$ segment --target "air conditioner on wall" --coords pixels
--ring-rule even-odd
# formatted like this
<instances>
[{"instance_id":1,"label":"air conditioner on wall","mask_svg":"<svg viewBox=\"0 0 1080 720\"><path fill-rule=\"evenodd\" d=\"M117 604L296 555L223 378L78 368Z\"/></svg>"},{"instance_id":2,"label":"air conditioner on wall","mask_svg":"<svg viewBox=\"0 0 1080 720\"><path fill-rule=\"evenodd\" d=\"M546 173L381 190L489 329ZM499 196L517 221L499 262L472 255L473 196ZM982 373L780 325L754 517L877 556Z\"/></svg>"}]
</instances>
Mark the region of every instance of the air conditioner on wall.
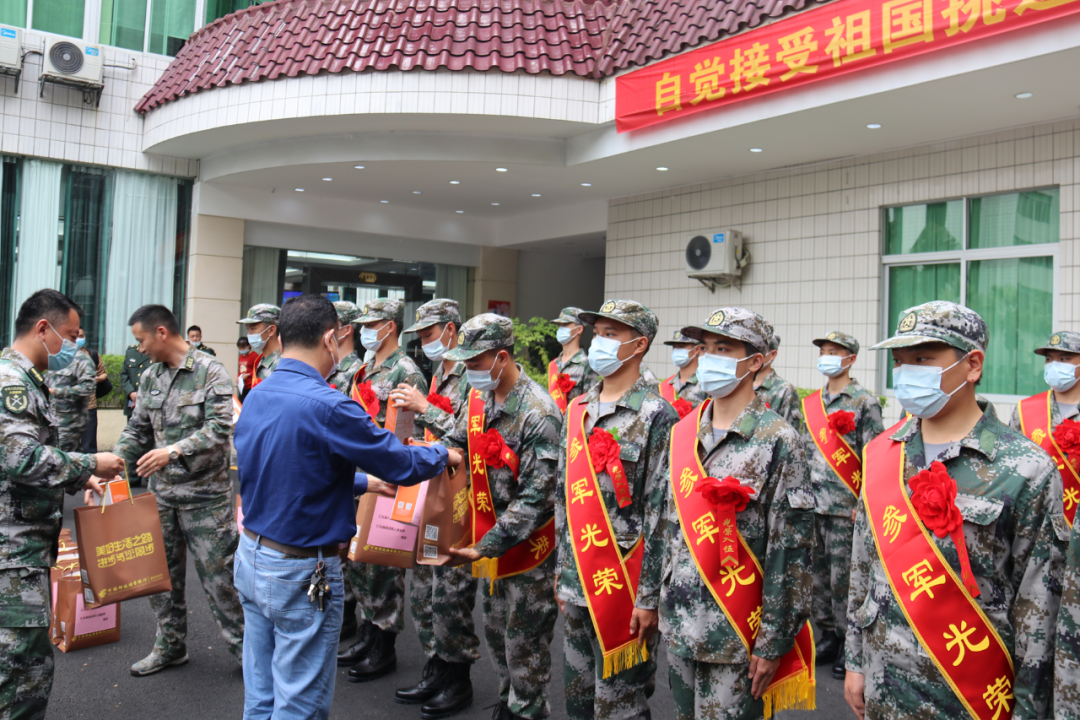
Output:
<instances>
[{"instance_id":1,"label":"air conditioner on wall","mask_svg":"<svg viewBox=\"0 0 1080 720\"><path fill-rule=\"evenodd\" d=\"M738 287L741 279L742 269L749 264L749 253L744 247L742 233L736 230L722 229L696 234L688 240L685 250L686 276L696 279L712 291L718 286L722 287L732 285Z\"/></svg>"},{"instance_id":2,"label":"air conditioner on wall","mask_svg":"<svg viewBox=\"0 0 1080 720\"><path fill-rule=\"evenodd\" d=\"M18 93L18 84L22 68L22 29L4 25L0 25L0 74L15 76L15 92Z\"/></svg>"},{"instance_id":3,"label":"air conditioner on wall","mask_svg":"<svg viewBox=\"0 0 1080 720\"><path fill-rule=\"evenodd\" d=\"M80 41L51 37L46 39L42 75L42 92L46 83L66 85L84 89L84 99L90 98L100 100L100 93L103 86L103 51L101 46L93 45Z\"/></svg>"}]
</instances>

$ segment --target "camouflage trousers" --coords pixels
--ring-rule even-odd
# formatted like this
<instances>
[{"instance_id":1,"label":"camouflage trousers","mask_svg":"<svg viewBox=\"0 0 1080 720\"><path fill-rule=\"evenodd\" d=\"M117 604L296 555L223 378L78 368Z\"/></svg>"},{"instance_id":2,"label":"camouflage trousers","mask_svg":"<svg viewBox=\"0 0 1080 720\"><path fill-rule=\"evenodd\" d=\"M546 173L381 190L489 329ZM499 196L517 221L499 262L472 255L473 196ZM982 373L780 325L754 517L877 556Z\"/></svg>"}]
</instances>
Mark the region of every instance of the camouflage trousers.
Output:
<instances>
[{"instance_id":1,"label":"camouflage trousers","mask_svg":"<svg viewBox=\"0 0 1080 720\"><path fill-rule=\"evenodd\" d=\"M242 659L242 645L244 630L244 617L233 579L234 556L239 540L235 522L235 506L231 497L215 505L192 509L173 508L157 504L172 587L170 592L150 596L150 604L157 617L157 637L155 643L170 656L183 655L186 651L187 617L185 593L186 583L187 551L192 552L198 574L212 612L230 651L239 663Z\"/></svg>"},{"instance_id":2,"label":"camouflage trousers","mask_svg":"<svg viewBox=\"0 0 1080 720\"><path fill-rule=\"evenodd\" d=\"M86 430L87 423L85 422L68 425L60 424L58 427L58 445L61 450L65 452L81 452L83 436Z\"/></svg>"},{"instance_id":3,"label":"camouflage trousers","mask_svg":"<svg viewBox=\"0 0 1080 720\"><path fill-rule=\"evenodd\" d=\"M719 719L728 720L755 720L763 717L764 703L752 697L748 663L722 664L703 662L678 656L670 652L667 656L669 664L669 680L679 720Z\"/></svg>"},{"instance_id":4,"label":"camouflage trousers","mask_svg":"<svg viewBox=\"0 0 1080 720\"><path fill-rule=\"evenodd\" d=\"M49 639L48 627L0 627L0 720L44 720L50 692L52 688L54 672L53 647Z\"/></svg>"},{"instance_id":5,"label":"camouflage trousers","mask_svg":"<svg viewBox=\"0 0 1080 720\"><path fill-rule=\"evenodd\" d=\"M815 520L815 543L814 547L812 616L821 634L833 632L842 638L846 636L848 600L854 523L847 517L817 514Z\"/></svg>"},{"instance_id":6,"label":"camouflage trousers","mask_svg":"<svg viewBox=\"0 0 1080 720\"><path fill-rule=\"evenodd\" d=\"M573 720L631 720L638 718L649 720L651 713L648 702L655 689L656 660L655 656L660 634L655 634L647 645L650 660L603 679L603 657L588 608L566 603L564 619L564 684L567 714Z\"/></svg>"},{"instance_id":7,"label":"camouflage trousers","mask_svg":"<svg viewBox=\"0 0 1080 720\"><path fill-rule=\"evenodd\" d=\"M477 581L472 576L470 566L440 567L419 565L414 569L410 586L410 603L412 616L425 656L430 659L437 656L450 663L474 663L479 657L479 639L476 634L473 617L477 591Z\"/></svg>"},{"instance_id":8,"label":"camouflage trousers","mask_svg":"<svg viewBox=\"0 0 1080 720\"><path fill-rule=\"evenodd\" d=\"M556 553L552 552L548 559L532 571L497 580L492 591L490 580L481 580L485 643L500 681L500 698L515 715L533 720L549 717L550 707L547 698L551 672L550 646L558 613L558 607L552 590L556 572Z\"/></svg>"},{"instance_id":9,"label":"camouflage trousers","mask_svg":"<svg viewBox=\"0 0 1080 720\"><path fill-rule=\"evenodd\" d=\"M404 625L405 569L348 561L345 564L344 576L357 602L357 619L361 622L372 622L384 631L397 634L402 633Z\"/></svg>"}]
</instances>

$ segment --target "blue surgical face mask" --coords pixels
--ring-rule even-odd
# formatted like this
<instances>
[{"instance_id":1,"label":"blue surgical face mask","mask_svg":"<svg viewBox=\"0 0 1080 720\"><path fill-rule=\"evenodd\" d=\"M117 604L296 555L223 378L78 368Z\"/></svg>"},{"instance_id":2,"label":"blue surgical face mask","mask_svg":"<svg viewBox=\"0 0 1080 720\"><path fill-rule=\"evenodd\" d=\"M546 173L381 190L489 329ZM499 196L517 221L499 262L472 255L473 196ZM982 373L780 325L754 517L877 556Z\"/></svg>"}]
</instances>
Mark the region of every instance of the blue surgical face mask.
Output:
<instances>
[{"instance_id":1,"label":"blue surgical face mask","mask_svg":"<svg viewBox=\"0 0 1080 720\"><path fill-rule=\"evenodd\" d=\"M617 371L626 361L618 358L618 352L621 345L635 342L637 338L621 343L614 339L602 337L594 337L589 351L588 360L590 367L602 377L608 377Z\"/></svg>"},{"instance_id":2,"label":"blue surgical face mask","mask_svg":"<svg viewBox=\"0 0 1080 720\"><path fill-rule=\"evenodd\" d=\"M949 394L940 388L943 373L955 367L967 357L966 355L948 368L928 366L902 365L892 371L896 398L903 409L914 416L923 419L930 418L938 414L958 390L967 384L966 380Z\"/></svg>"},{"instance_id":3,"label":"blue surgical face mask","mask_svg":"<svg viewBox=\"0 0 1080 720\"><path fill-rule=\"evenodd\" d=\"M1046 364L1044 368L1044 379L1049 386L1058 391L1063 392L1067 391L1073 387L1078 381L1076 374L1076 366L1071 364L1059 361L1054 361Z\"/></svg>"},{"instance_id":4,"label":"blue surgical face mask","mask_svg":"<svg viewBox=\"0 0 1080 720\"><path fill-rule=\"evenodd\" d=\"M251 351L249 350L240 350L239 353L240 356L244 356L248 355Z\"/></svg>"},{"instance_id":5,"label":"blue surgical face mask","mask_svg":"<svg viewBox=\"0 0 1080 720\"><path fill-rule=\"evenodd\" d=\"M265 346L266 342L261 333L257 333L255 334L248 334L247 337L248 342L254 352L261 353ZM267 332L270 328L265 328L263 333Z\"/></svg>"},{"instance_id":6,"label":"blue surgical face mask","mask_svg":"<svg viewBox=\"0 0 1080 720\"><path fill-rule=\"evenodd\" d=\"M677 367L682 368L686 366L691 362L690 351L686 348L673 348L671 352L671 357L672 361Z\"/></svg>"},{"instance_id":7,"label":"blue surgical face mask","mask_svg":"<svg viewBox=\"0 0 1080 720\"><path fill-rule=\"evenodd\" d=\"M574 337L572 328L567 327L560 327L557 329L556 338L561 345L567 345Z\"/></svg>"},{"instance_id":8,"label":"blue surgical face mask","mask_svg":"<svg viewBox=\"0 0 1080 720\"><path fill-rule=\"evenodd\" d=\"M698 379L705 391L713 398L722 398L731 394L749 373L745 373L741 376L737 375L738 363L749 358L739 359L719 355L707 354L700 357L697 373Z\"/></svg>"},{"instance_id":9,"label":"blue surgical face mask","mask_svg":"<svg viewBox=\"0 0 1080 720\"><path fill-rule=\"evenodd\" d=\"M466 369L466 374L467 380L471 387L481 392L493 391L497 388L501 377L502 371L494 378L491 377L491 367L487 370L470 370Z\"/></svg>"},{"instance_id":10,"label":"blue surgical face mask","mask_svg":"<svg viewBox=\"0 0 1080 720\"><path fill-rule=\"evenodd\" d=\"M86 342L86 338L85 337L81 337L76 340L76 345L78 349L83 349L85 346Z\"/></svg>"},{"instance_id":11,"label":"blue surgical face mask","mask_svg":"<svg viewBox=\"0 0 1080 720\"><path fill-rule=\"evenodd\" d=\"M55 354L48 350L48 346L42 341L45 346L48 353L48 369L51 371L58 371L67 368L73 361L78 350L78 346L74 342L59 335L59 334L49 322L49 327L62 341L62 345L60 351Z\"/></svg>"},{"instance_id":12,"label":"blue surgical face mask","mask_svg":"<svg viewBox=\"0 0 1080 720\"><path fill-rule=\"evenodd\" d=\"M361 331L361 343L367 350L376 351L380 348L386 336L380 338L379 334L382 328L377 329L365 327Z\"/></svg>"},{"instance_id":13,"label":"blue surgical face mask","mask_svg":"<svg viewBox=\"0 0 1080 720\"><path fill-rule=\"evenodd\" d=\"M427 344L423 344L421 348L426 357L433 361L441 360L443 356L449 349L443 344L442 340L446 327L438 338Z\"/></svg>"},{"instance_id":14,"label":"blue surgical face mask","mask_svg":"<svg viewBox=\"0 0 1080 720\"><path fill-rule=\"evenodd\" d=\"M831 378L839 375L844 371L843 361L852 355L842 356L825 355L819 357L817 365L819 372Z\"/></svg>"}]
</instances>

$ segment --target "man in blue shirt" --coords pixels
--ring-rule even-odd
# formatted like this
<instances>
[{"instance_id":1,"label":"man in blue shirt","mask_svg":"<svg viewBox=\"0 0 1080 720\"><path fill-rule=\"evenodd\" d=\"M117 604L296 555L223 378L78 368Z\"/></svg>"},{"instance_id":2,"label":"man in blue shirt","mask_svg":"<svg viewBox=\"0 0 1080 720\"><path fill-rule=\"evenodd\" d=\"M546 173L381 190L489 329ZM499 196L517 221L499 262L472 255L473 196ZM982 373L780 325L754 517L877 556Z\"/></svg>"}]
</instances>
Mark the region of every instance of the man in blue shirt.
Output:
<instances>
[{"instance_id":1,"label":"man in blue shirt","mask_svg":"<svg viewBox=\"0 0 1080 720\"><path fill-rule=\"evenodd\" d=\"M281 311L278 328L284 350L276 372L250 392L234 434L245 528L236 557L234 576L245 614L244 657L245 719L327 718L333 696L337 645L343 613L343 587L338 548L355 534L354 496L367 492L392 493L389 484L413 485L440 474L447 464L460 465L462 453L439 446L407 448L392 433L378 428L360 406L325 383L342 355L336 341L341 328L333 305L323 296L306 295L289 300ZM320 567L330 588L322 610L308 595L313 577Z\"/></svg>"}]
</instances>

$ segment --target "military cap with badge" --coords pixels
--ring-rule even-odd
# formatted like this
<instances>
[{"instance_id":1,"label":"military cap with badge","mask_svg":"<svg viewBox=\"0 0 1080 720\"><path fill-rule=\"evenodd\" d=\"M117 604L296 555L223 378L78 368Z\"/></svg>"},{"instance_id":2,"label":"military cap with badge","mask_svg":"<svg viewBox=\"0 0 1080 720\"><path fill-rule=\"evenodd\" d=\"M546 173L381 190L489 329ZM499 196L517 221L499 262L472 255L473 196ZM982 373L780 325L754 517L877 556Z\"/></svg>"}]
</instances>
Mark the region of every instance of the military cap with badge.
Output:
<instances>
[{"instance_id":1,"label":"military cap with badge","mask_svg":"<svg viewBox=\"0 0 1080 720\"><path fill-rule=\"evenodd\" d=\"M755 312L740 307L724 307L713 312L703 324L684 327L681 331L685 336L702 340L706 332L718 335L746 344L754 352L748 352L745 358L739 358L705 353L699 360L697 375L703 389L714 398L725 397L735 391L739 384L751 371L744 366L740 369L740 364L758 354L764 356L769 350L769 344L773 333L771 325Z\"/></svg>"}]
</instances>

